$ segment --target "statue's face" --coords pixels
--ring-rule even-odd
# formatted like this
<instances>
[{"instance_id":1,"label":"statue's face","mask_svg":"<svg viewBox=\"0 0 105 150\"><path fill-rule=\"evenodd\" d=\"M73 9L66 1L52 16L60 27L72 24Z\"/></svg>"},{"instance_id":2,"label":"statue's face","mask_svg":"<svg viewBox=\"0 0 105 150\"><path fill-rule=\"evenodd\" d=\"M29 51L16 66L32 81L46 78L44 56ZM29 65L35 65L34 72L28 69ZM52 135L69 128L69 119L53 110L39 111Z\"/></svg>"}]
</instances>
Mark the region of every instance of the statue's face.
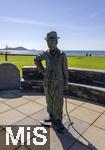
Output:
<instances>
[{"instance_id":1,"label":"statue's face","mask_svg":"<svg viewBox=\"0 0 105 150\"><path fill-rule=\"evenodd\" d=\"M55 39L48 39L47 42L48 48L51 49L55 49L57 46L58 41Z\"/></svg>"}]
</instances>

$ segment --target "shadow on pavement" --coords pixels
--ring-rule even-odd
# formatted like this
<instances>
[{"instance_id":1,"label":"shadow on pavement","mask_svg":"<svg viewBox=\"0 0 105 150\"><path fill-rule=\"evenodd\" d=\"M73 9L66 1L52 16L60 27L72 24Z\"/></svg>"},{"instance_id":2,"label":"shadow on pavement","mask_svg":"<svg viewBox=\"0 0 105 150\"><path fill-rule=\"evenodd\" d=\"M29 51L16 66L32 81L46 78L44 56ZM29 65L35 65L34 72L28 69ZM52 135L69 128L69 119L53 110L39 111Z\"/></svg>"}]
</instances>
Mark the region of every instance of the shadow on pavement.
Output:
<instances>
[{"instance_id":1,"label":"shadow on pavement","mask_svg":"<svg viewBox=\"0 0 105 150\"><path fill-rule=\"evenodd\" d=\"M29 91L13 90L8 90L4 91L0 91L0 98L5 99L12 99L19 98L23 96L44 96L44 93L40 93L36 91L31 92Z\"/></svg>"},{"instance_id":2,"label":"shadow on pavement","mask_svg":"<svg viewBox=\"0 0 105 150\"><path fill-rule=\"evenodd\" d=\"M90 142L86 145L73 136L67 129L67 127L66 129L64 125L64 132L61 132L61 133L56 130L53 128L62 145L63 150L99 150L91 143ZM78 144L74 146L74 143Z\"/></svg>"}]
</instances>

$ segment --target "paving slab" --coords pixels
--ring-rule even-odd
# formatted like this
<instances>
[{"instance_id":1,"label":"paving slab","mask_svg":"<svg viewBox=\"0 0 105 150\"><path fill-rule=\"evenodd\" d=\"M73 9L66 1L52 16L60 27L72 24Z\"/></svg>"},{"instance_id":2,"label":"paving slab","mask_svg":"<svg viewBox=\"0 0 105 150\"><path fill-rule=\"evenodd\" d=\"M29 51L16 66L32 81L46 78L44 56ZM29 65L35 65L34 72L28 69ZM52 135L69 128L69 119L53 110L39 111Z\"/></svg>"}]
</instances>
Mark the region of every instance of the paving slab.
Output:
<instances>
[{"instance_id":1,"label":"paving slab","mask_svg":"<svg viewBox=\"0 0 105 150\"><path fill-rule=\"evenodd\" d=\"M15 107L17 107L29 102L31 102L29 100L25 99L22 97L19 98L11 99L4 101L4 103L14 108Z\"/></svg>"},{"instance_id":2,"label":"paving slab","mask_svg":"<svg viewBox=\"0 0 105 150\"><path fill-rule=\"evenodd\" d=\"M94 122L100 115L100 114L101 113L97 112L84 108L80 107L70 113L72 117L74 117L81 120L86 122L90 124Z\"/></svg>"},{"instance_id":3,"label":"paving slab","mask_svg":"<svg viewBox=\"0 0 105 150\"><path fill-rule=\"evenodd\" d=\"M87 102L83 104L82 107L90 109L94 111L101 112L101 113L105 111L105 106L101 106L97 104L93 103L94 104Z\"/></svg>"},{"instance_id":4,"label":"paving slab","mask_svg":"<svg viewBox=\"0 0 105 150\"><path fill-rule=\"evenodd\" d=\"M81 134L85 131L87 130L87 129L90 125L89 124L78 119L74 118L70 116L71 123L72 121L74 123L73 126L77 131ZM72 126L69 126L70 123L67 116L66 115L63 119L63 123L66 128L67 128L68 132L72 134L74 136L72 137L78 138L80 136L72 127Z\"/></svg>"},{"instance_id":5,"label":"paving slab","mask_svg":"<svg viewBox=\"0 0 105 150\"><path fill-rule=\"evenodd\" d=\"M23 105L16 108L16 110L17 110L29 116L37 112L38 111L39 111L44 108L44 106L37 104L33 102L29 102L29 103Z\"/></svg>"},{"instance_id":6,"label":"paving slab","mask_svg":"<svg viewBox=\"0 0 105 150\"><path fill-rule=\"evenodd\" d=\"M105 114L102 115L95 121L93 125L97 127L99 127L105 130Z\"/></svg>"},{"instance_id":7,"label":"paving slab","mask_svg":"<svg viewBox=\"0 0 105 150\"><path fill-rule=\"evenodd\" d=\"M41 97L39 100L39 97L36 101L35 99L35 102L42 105L47 106L45 97Z\"/></svg>"},{"instance_id":8,"label":"paving slab","mask_svg":"<svg viewBox=\"0 0 105 150\"><path fill-rule=\"evenodd\" d=\"M68 102L73 104L80 105L84 103L85 101L78 99L80 98L75 98L69 97L67 99Z\"/></svg>"},{"instance_id":9,"label":"paving slab","mask_svg":"<svg viewBox=\"0 0 105 150\"><path fill-rule=\"evenodd\" d=\"M18 121L27 117L27 116L13 109L9 111L4 113L0 114L0 125L10 125L17 121Z\"/></svg>"},{"instance_id":10,"label":"paving slab","mask_svg":"<svg viewBox=\"0 0 105 150\"><path fill-rule=\"evenodd\" d=\"M32 118L39 121L44 119L50 116L48 114L46 108L45 108L40 111L32 115L31 114L31 118Z\"/></svg>"},{"instance_id":11,"label":"paving slab","mask_svg":"<svg viewBox=\"0 0 105 150\"><path fill-rule=\"evenodd\" d=\"M77 107L78 109L78 105L76 105L71 103L67 103L67 107L68 113L69 113L76 109ZM65 102L63 106L63 110L64 116L66 113L66 109L65 105L66 107Z\"/></svg>"},{"instance_id":12,"label":"paving slab","mask_svg":"<svg viewBox=\"0 0 105 150\"><path fill-rule=\"evenodd\" d=\"M6 100L8 99L0 98L0 103Z\"/></svg>"},{"instance_id":13,"label":"paving slab","mask_svg":"<svg viewBox=\"0 0 105 150\"><path fill-rule=\"evenodd\" d=\"M2 103L0 103L0 104L0 114L7 111L11 109L12 108L7 105Z\"/></svg>"},{"instance_id":14,"label":"paving slab","mask_svg":"<svg viewBox=\"0 0 105 150\"><path fill-rule=\"evenodd\" d=\"M23 98L29 99L33 101L37 101L35 100L39 99L43 97L40 95L33 95L29 94L31 95L24 95Z\"/></svg>"},{"instance_id":15,"label":"paving slab","mask_svg":"<svg viewBox=\"0 0 105 150\"><path fill-rule=\"evenodd\" d=\"M40 124L37 120L30 118L32 117L28 117L26 118L21 120L14 123L14 125L40 125Z\"/></svg>"},{"instance_id":16,"label":"paving slab","mask_svg":"<svg viewBox=\"0 0 105 150\"><path fill-rule=\"evenodd\" d=\"M85 133L82 135L94 146L92 147L96 147L92 150L105 150L105 131L93 126L92 126L90 127L89 127ZM88 144L85 140L80 137L79 140L83 142L83 143L88 145Z\"/></svg>"},{"instance_id":17,"label":"paving slab","mask_svg":"<svg viewBox=\"0 0 105 150\"><path fill-rule=\"evenodd\" d=\"M1 92L0 90L0 125L40 125L39 121L43 119L48 117L48 115L46 107L46 101L45 96L42 95L37 93L37 94L31 92L29 93L23 93L19 91ZM71 97L67 99L68 105L68 109L71 119L74 123L74 127L84 136L89 140L91 144L95 145L96 148L93 150L104 150L105 148L105 107L103 106L96 105L95 103L90 103L87 101L83 101L79 99L73 98L71 98ZM64 150L68 148L68 150L88 150L87 145L89 144L83 140L71 127L68 130L68 120L65 109L65 105L63 108L63 125L64 123L66 129L66 133L62 134L57 133L52 127L50 130L50 149L53 150ZM27 150L27 148L31 150L32 149L36 147L28 147L22 146L17 149L19 150ZM0 135L3 135L4 130L0 127Z\"/></svg>"}]
</instances>

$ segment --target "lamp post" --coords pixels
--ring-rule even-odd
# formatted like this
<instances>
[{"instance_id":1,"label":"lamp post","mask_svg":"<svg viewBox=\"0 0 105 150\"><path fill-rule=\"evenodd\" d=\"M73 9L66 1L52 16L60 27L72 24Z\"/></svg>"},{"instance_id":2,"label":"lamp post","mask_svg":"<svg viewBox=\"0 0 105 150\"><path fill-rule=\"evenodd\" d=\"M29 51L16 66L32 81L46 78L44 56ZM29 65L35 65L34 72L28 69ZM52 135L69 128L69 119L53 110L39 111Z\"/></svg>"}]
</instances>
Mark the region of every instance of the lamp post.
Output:
<instances>
[{"instance_id":1,"label":"lamp post","mask_svg":"<svg viewBox=\"0 0 105 150\"><path fill-rule=\"evenodd\" d=\"M6 45L5 51L6 49L5 54L5 61L8 61L8 51L7 53L8 49L8 46Z\"/></svg>"}]
</instances>

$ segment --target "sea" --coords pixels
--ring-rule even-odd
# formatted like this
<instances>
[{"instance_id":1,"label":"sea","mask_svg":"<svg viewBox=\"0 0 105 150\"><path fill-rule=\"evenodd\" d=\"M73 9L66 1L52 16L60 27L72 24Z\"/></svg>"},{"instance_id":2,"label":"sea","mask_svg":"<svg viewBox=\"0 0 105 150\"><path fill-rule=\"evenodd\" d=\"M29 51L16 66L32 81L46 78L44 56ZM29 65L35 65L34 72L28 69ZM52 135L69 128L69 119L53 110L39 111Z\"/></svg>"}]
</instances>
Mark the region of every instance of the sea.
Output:
<instances>
[{"instance_id":1,"label":"sea","mask_svg":"<svg viewBox=\"0 0 105 150\"><path fill-rule=\"evenodd\" d=\"M105 50L61 50L65 52L66 56L105 56ZM41 50L7 50L8 55L9 54L16 55L34 55L34 56L39 54L45 51ZM0 50L0 54L5 54L6 50Z\"/></svg>"}]
</instances>

